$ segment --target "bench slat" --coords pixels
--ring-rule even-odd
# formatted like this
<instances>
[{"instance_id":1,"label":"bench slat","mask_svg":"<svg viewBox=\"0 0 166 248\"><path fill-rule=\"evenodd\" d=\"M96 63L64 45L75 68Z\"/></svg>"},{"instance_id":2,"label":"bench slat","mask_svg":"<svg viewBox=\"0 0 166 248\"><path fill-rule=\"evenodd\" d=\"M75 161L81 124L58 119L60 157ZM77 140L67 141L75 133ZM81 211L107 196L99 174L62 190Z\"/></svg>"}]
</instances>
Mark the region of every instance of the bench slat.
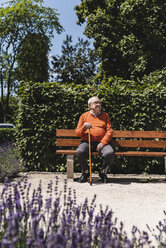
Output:
<instances>
[{"instance_id":1,"label":"bench slat","mask_svg":"<svg viewBox=\"0 0 166 248\"><path fill-rule=\"evenodd\" d=\"M58 150L57 149L56 154L64 154L75 155L76 154L76 150ZM90 154L94 155L98 155L98 152L93 152Z\"/></svg>"},{"instance_id":2,"label":"bench slat","mask_svg":"<svg viewBox=\"0 0 166 248\"><path fill-rule=\"evenodd\" d=\"M137 151L139 152L135 151L128 151L126 152L115 152L115 155L120 156L139 156L154 157L162 157L166 156L166 152L147 152ZM76 150L57 150L56 153L59 154L65 154L74 155L76 154ZM93 152L92 155L96 155L98 154L97 152Z\"/></svg>"},{"instance_id":3,"label":"bench slat","mask_svg":"<svg viewBox=\"0 0 166 248\"><path fill-rule=\"evenodd\" d=\"M56 136L59 137L77 137L75 133L75 129L57 129L56 132Z\"/></svg>"},{"instance_id":4,"label":"bench slat","mask_svg":"<svg viewBox=\"0 0 166 248\"><path fill-rule=\"evenodd\" d=\"M136 147L153 148L166 148L166 141L150 140L113 140L110 142L112 146L123 147ZM81 139L57 139L57 146L62 146L67 147L78 146L80 143Z\"/></svg>"},{"instance_id":5,"label":"bench slat","mask_svg":"<svg viewBox=\"0 0 166 248\"><path fill-rule=\"evenodd\" d=\"M57 139L57 144L55 145L59 146L63 146L65 147L68 146L72 146L70 147L74 146L78 146L80 143L81 139Z\"/></svg>"},{"instance_id":6,"label":"bench slat","mask_svg":"<svg viewBox=\"0 0 166 248\"><path fill-rule=\"evenodd\" d=\"M114 130L113 133L113 137L116 138L120 137L125 138L161 138L166 139L166 131L128 131Z\"/></svg>"},{"instance_id":7,"label":"bench slat","mask_svg":"<svg viewBox=\"0 0 166 248\"><path fill-rule=\"evenodd\" d=\"M166 148L166 141L150 140L112 140L111 142L112 146L123 147L133 147L138 148L136 147L145 148Z\"/></svg>"},{"instance_id":8,"label":"bench slat","mask_svg":"<svg viewBox=\"0 0 166 248\"><path fill-rule=\"evenodd\" d=\"M166 152L147 152L137 151L139 152L135 151L128 151L126 152L115 152L115 155L120 156L135 156L133 157L138 156L153 157L162 157L166 156Z\"/></svg>"},{"instance_id":9,"label":"bench slat","mask_svg":"<svg viewBox=\"0 0 166 248\"><path fill-rule=\"evenodd\" d=\"M114 130L113 133L113 137L116 138L120 137L127 138L161 138L166 139L166 131L128 131ZM59 137L77 137L75 133L75 129L57 129L56 132L56 136Z\"/></svg>"}]
</instances>

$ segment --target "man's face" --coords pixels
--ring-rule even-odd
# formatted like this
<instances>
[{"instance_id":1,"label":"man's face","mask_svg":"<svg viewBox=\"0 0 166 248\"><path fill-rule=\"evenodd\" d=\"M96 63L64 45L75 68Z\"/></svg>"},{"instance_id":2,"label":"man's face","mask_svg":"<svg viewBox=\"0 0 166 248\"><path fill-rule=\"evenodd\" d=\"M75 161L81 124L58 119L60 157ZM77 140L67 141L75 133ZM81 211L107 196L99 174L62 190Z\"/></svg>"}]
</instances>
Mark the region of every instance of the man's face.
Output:
<instances>
[{"instance_id":1,"label":"man's face","mask_svg":"<svg viewBox=\"0 0 166 248\"><path fill-rule=\"evenodd\" d=\"M91 103L90 105L90 109L96 112L99 112L101 109L101 103L99 99L98 98L94 98Z\"/></svg>"}]
</instances>

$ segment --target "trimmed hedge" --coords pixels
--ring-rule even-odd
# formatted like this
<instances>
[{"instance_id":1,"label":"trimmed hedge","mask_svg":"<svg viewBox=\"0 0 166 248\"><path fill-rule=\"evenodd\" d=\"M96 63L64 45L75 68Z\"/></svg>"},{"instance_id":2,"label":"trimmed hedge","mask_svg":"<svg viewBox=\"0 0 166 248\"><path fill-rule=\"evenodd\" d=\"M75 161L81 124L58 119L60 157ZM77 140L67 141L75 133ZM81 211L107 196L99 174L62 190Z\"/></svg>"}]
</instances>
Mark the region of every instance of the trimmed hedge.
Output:
<instances>
[{"instance_id":1,"label":"trimmed hedge","mask_svg":"<svg viewBox=\"0 0 166 248\"><path fill-rule=\"evenodd\" d=\"M131 82L116 78L113 78L110 87L110 82L100 85L88 86L76 85L62 85L58 83L22 83L19 94L20 102L19 107L17 140L22 159L25 163L29 170L39 170L54 171L64 169L63 164L63 160L57 160L61 158L55 155L56 147L56 128L75 128L80 116L83 112L88 110L87 102L90 96L97 95L103 101L103 109L108 112L112 123L113 129L118 130L163 130L166 128L165 113L165 108L166 90L164 84L160 83L151 87L143 89L140 87L133 87ZM159 159L152 160L140 158L120 158L115 161L112 172L127 172L129 173L146 171L154 173L163 171L163 160ZM151 169L148 168L151 164ZM94 165L94 170L97 168Z\"/></svg>"},{"instance_id":2,"label":"trimmed hedge","mask_svg":"<svg viewBox=\"0 0 166 248\"><path fill-rule=\"evenodd\" d=\"M16 136L15 138L16 134L16 129L14 128L10 129L12 128L8 129L10 128L1 128L0 131L0 144L8 143L12 143L16 141Z\"/></svg>"},{"instance_id":3,"label":"trimmed hedge","mask_svg":"<svg viewBox=\"0 0 166 248\"><path fill-rule=\"evenodd\" d=\"M10 96L9 104L7 113L6 118L7 116L7 122L10 123L15 124L16 122L16 120L18 112L18 98L15 96ZM0 99L0 121L2 124L3 120L2 108L1 97ZM5 96L4 98L6 98Z\"/></svg>"}]
</instances>

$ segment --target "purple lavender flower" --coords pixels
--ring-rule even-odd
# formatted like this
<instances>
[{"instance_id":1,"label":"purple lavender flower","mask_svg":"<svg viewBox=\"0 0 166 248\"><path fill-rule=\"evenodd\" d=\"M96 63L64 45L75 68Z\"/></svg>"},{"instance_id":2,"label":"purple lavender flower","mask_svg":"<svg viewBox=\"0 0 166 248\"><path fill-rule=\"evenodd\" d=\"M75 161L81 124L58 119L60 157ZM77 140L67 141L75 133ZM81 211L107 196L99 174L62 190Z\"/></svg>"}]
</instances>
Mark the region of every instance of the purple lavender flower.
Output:
<instances>
[{"instance_id":1,"label":"purple lavender flower","mask_svg":"<svg viewBox=\"0 0 166 248\"><path fill-rule=\"evenodd\" d=\"M20 161L17 148L14 144L10 143L0 144L0 178L1 182L6 177L13 177L13 175L17 175L20 172L25 170L24 166L23 165Z\"/></svg>"},{"instance_id":2,"label":"purple lavender flower","mask_svg":"<svg viewBox=\"0 0 166 248\"><path fill-rule=\"evenodd\" d=\"M124 229L123 223L118 223L117 218L113 218L113 212L106 207L105 209L100 205L100 211L96 213L96 208L95 201L96 197L95 195L90 204L87 197L82 204L77 204L76 192L67 188L67 181L65 181L63 193L58 191L58 177L55 183L56 185L53 191L53 183L51 180L47 187L47 196L45 200L42 196L42 182L40 182L38 187L32 192L31 185L28 180L26 177L23 182L11 183L6 181L0 197L0 247L5 248L19 247L36 248L89 248L91 247L96 248L117 248L121 247L126 248L153 248L147 232L141 232L135 227L133 227L130 239ZM166 225L166 220L159 222L158 227L159 235L156 235L156 239L160 247L165 247ZM63 199L65 203L61 203Z\"/></svg>"}]
</instances>

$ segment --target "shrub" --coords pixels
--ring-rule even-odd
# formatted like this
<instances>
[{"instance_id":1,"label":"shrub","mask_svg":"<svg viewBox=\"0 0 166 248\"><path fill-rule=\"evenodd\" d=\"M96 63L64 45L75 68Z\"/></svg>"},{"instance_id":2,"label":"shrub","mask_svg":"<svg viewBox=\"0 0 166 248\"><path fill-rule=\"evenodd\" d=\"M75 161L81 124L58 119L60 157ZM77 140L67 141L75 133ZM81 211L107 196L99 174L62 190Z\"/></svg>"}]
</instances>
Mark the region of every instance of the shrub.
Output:
<instances>
[{"instance_id":1,"label":"shrub","mask_svg":"<svg viewBox=\"0 0 166 248\"><path fill-rule=\"evenodd\" d=\"M16 132L15 128L0 128L0 144L11 142L15 142L16 140L16 136L15 138Z\"/></svg>"},{"instance_id":2,"label":"shrub","mask_svg":"<svg viewBox=\"0 0 166 248\"><path fill-rule=\"evenodd\" d=\"M0 145L0 181L4 180L5 177L13 177L17 175L18 175L19 172L24 171L24 168L20 162L19 156L17 148L14 144L9 143L5 143L5 144Z\"/></svg>"},{"instance_id":3,"label":"shrub","mask_svg":"<svg viewBox=\"0 0 166 248\"><path fill-rule=\"evenodd\" d=\"M113 129L118 130L163 130L166 128L165 111L165 104L166 92L164 84L159 83L147 88L138 85L137 87L131 82L116 78L113 78L110 87L110 82L100 85L96 85L92 86L88 85L84 86L80 85L62 85L58 83L45 83L41 84L23 83L20 89L20 103L19 108L17 138L18 146L22 159L29 170L38 170L55 171L60 170L64 160L57 160L61 158L55 154L56 148L56 128L75 128L77 124L79 117L83 112L88 110L87 102L89 97L96 95L103 101L103 109L108 112L112 123ZM122 172L126 172L126 167L128 173L133 172L136 168L136 172L145 171L150 172L149 165L153 163L151 172L163 172L163 160L159 159L154 160L146 159L144 160L141 158L134 159L134 167L132 158L123 159L116 159L116 165L113 167Z\"/></svg>"},{"instance_id":4,"label":"shrub","mask_svg":"<svg viewBox=\"0 0 166 248\"><path fill-rule=\"evenodd\" d=\"M17 96L10 96L9 104L8 109L6 116L7 118L7 122L14 124L16 123L16 120L18 112L18 100ZM3 122L3 113L2 108L1 97L0 99L0 122ZM6 102L6 96L4 96L5 100Z\"/></svg>"},{"instance_id":5,"label":"shrub","mask_svg":"<svg viewBox=\"0 0 166 248\"><path fill-rule=\"evenodd\" d=\"M67 184L65 181L63 196L58 189L58 177L53 191L53 183L51 180L47 186L47 192L48 194L46 199L43 198L41 181L35 190L31 193L31 183L25 178L24 182L10 183L6 182L0 197L0 247L25 247L30 248L34 247L49 248L60 247L58 248L81 247L106 247L145 248L147 247L152 248L153 246L147 232L141 232L134 226L131 234L127 235L124 228L123 223L118 223L116 218L114 218L112 211L107 208L103 209L102 205L100 206L100 210L97 214L95 204L96 195L90 204L87 198L80 204L77 203L76 191L72 192L71 189L67 189ZM166 243L164 241L166 237L165 231L166 227L166 222L164 221L158 224L159 234L155 236L159 248L160 247L165 247Z\"/></svg>"}]
</instances>

